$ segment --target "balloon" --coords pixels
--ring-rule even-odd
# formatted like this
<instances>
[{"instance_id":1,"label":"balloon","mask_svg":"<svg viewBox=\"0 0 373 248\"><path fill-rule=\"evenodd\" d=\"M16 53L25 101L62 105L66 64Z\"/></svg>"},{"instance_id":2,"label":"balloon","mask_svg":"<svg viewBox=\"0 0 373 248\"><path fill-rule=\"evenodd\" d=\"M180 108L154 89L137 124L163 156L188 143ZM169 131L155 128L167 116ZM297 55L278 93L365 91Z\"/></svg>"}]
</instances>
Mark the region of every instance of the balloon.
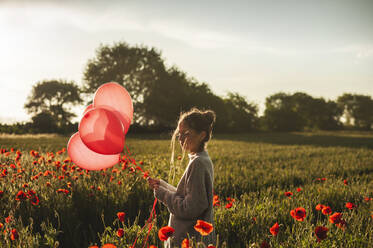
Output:
<instances>
[{"instance_id":1,"label":"balloon","mask_svg":"<svg viewBox=\"0 0 373 248\"><path fill-rule=\"evenodd\" d=\"M106 155L99 154L94 152L85 146L80 137L79 132L73 134L68 142L67 148L69 156L74 163L78 166L84 169L91 170L98 170L108 168L114 165L120 161L120 154Z\"/></svg>"},{"instance_id":2,"label":"balloon","mask_svg":"<svg viewBox=\"0 0 373 248\"><path fill-rule=\"evenodd\" d=\"M115 113L119 118L123 125L124 129L124 133L126 134L129 128L131 122L133 118L133 106L131 97L125 88L117 83L113 82L109 82L102 85L98 88L95 94L93 102L93 107L103 107Z\"/></svg>"},{"instance_id":3,"label":"balloon","mask_svg":"<svg viewBox=\"0 0 373 248\"><path fill-rule=\"evenodd\" d=\"M89 104L91 105L88 105L85 109L83 113L83 117L85 113L92 109L93 109L93 104Z\"/></svg>"},{"instance_id":4,"label":"balloon","mask_svg":"<svg viewBox=\"0 0 373 248\"><path fill-rule=\"evenodd\" d=\"M121 122L114 113L104 108L97 107L87 111L81 120L78 127L80 136L83 142L88 148L94 152L102 154L118 154L123 150L124 146L124 138L125 140L124 130Z\"/></svg>"}]
</instances>

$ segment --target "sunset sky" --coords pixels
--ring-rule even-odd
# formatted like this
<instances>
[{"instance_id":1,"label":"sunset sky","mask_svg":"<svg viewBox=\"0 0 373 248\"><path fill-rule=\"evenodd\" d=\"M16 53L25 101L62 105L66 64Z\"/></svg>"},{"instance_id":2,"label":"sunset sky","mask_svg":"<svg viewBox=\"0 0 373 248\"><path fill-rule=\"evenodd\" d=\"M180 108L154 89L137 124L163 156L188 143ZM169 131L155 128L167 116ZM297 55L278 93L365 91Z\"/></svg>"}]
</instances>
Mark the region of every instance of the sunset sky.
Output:
<instances>
[{"instance_id":1,"label":"sunset sky","mask_svg":"<svg viewBox=\"0 0 373 248\"><path fill-rule=\"evenodd\" d=\"M248 1L179 1L175 0L143 1L8 1L0 0L0 122L25 121L31 119L22 107L36 82L47 79L63 79L81 84L84 70L88 59L95 57L95 51L100 44L111 44L122 40L132 45L141 44L159 49L168 66L175 65L200 82L207 82L214 93L223 96L229 91L238 92L259 105L262 112L266 97L279 91L290 93L301 91L316 97L334 99L345 92L369 95L373 96L373 1L367 0L304 1L300 0ZM77 108L77 115L81 110L84 106Z\"/></svg>"}]
</instances>

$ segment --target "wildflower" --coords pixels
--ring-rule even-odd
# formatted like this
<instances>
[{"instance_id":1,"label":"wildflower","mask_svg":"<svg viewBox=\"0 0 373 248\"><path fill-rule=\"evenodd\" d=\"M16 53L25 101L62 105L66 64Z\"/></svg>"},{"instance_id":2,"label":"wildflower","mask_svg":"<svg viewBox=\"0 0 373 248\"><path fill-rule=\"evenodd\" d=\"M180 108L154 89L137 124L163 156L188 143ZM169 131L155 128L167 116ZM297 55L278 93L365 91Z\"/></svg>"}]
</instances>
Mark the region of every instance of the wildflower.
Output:
<instances>
[{"instance_id":1,"label":"wildflower","mask_svg":"<svg viewBox=\"0 0 373 248\"><path fill-rule=\"evenodd\" d=\"M209 234L213 231L213 227L211 223L206 222L202 220L197 220L197 224L194 227L194 229L200 233L201 235L205 236Z\"/></svg>"},{"instance_id":2,"label":"wildflower","mask_svg":"<svg viewBox=\"0 0 373 248\"><path fill-rule=\"evenodd\" d=\"M18 192L16 196L15 200L20 201L24 200L28 197L27 196L22 190Z\"/></svg>"},{"instance_id":3,"label":"wildflower","mask_svg":"<svg viewBox=\"0 0 373 248\"><path fill-rule=\"evenodd\" d=\"M213 198L213 206L220 206L220 201L218 195L214 195Z\"/></svg>"},{"instance_id":4,"label":"wildflower","mask_svg":"<svg viewBox=\"0 0 373 248\"><path fill-rule=\"evenodd\" d=\"M357 207L356 206L356 205L350 202L347 202L345 206L347 206L345 207L351 210Z\"/></svg>"},{"instance_id":5,"label":"wildflower","mask_svg":"<svg viewBox=\"0 0 373 248\"><path fill-rule=\"evenodd\" d=\"M163 227L159 230L158 235L158 236L161 241L165 241L171 236L172 236L175 230L171 227L170 226L167 226Z\"/></svg>"},{"instance_id":6,"label":"wildflower","mask_svg":"<svg viewBox=\"0 0 373 248\"><path fill-rule=\"evenodd\" d=\"M12 229L11 232L11 236L10 237L12 241L13 239L13 241L17 239L18 239L19 236L17 230L16 229Z\"/></svg>"},{"instance_id":7,"label":"wildflower","mask_svg":"<svg viewBox=\"0 0 373 248\"><path fill-rule=\"evenodd\" d=\"M101 248L118 248L114 245L109 243L108 244L104 244Z\"/></svg>"},{"instance_id":8,"label":"wildflower","mask_svg":"<svg viewBox=\"0 0 373 248\"><path fill-rule=\"evenodd\" d=\"M117 236L119 237L123 237L124 233L124 230L121 228L120 227L117 231Z\"/></svg>"},{"instance_id":9,"label":"wildflower","mask_svg":"<svg viewBox=\"0 0 373 248\"><path fill-rule=\"evenodd\" d=\"M34 195L33 195L31 199L30 197L31 204L35 206L39 204L39 200L38 196Z\"/></svg>"},{"instance_id":10,"label":"wildflower","mask_svg":"<svg viewBox=\"0 0 373 248\"><path fill-rule=\"evenodd\" d=\"M348 185L348 181L346 179L342 182L346 185Z\"/></svg>"},{"instance_id":11,"label":"wildflower","mask_svg":"<svg viewBox=\"0 0 373 248\"><path fill-rule=\"evenodd\" d=\"M284 192L284 195L288 197L288 198L292 198L290 197L294 194L291 192Z\"/></svg>"},{"instance_id":12,"label":"wildflower","mask_svg":"<svg viewBox=\"0 0 373 248\"><path fill-rule=\"evenodd\" d=\"M300 207L297 208L290 211L291 216L298 221L304 221L304 220L306 216L306 212L304 208Z\"/></svg>"},{"instance_id":13,"label":"wildflower","mask_svg":"<svg viewBox=\"0 0 373 248\"><path fill-rule=\"evenodd\" d=\"M270 229L270 233L274 236L276 236L278 234L279 230L279 224L276 222Z\"/></svg>"},{"instance_id":14,"label":"wildflower","mask_svg":"<svg viewBox=\"0 0 373 248\"><path fill-rule=\"evenodd\" d=\"M342 218L342 214L338 212L335 213L329 216L329 221L332 223L336 224L340 223L342 219L340 218Z\"/></svg>"},{"instance_id":15,"label":"wildflower","mask_svg":"<svg viewBox=\"0 0 373 248\"><path fill-rule=\"evenodd\" d=\"M5 218L5 222L9 224L13 219L13 217L11 216L9 216Z\"/></svg>"},{"instance_id":16,"label":"wildflower","mask_svg":"<svg viewBox=\"0 0 373 248\"><path fill-rule=\"evenodd\" d=\"M329 229L323 226L317 226L315 229L315 234L318 242L320 242L320 241L325 239L327 237L327 233Z\"/></svg>"},{"instance_id":17,"label":"wildflower","mask_svg":"<svg viewBox=\"0 0 373 248\"><path fill-rule=\"evenodd\" d=\"M117 216L119 220L119 221L124 222L125 214L124 212L119 212L118 211Z\"/></svg>"},{"instance_id":18,"label":"wildflower","mask_svg":"<svg viewBox=\"0 0 373 248\"><path fill-rule=\"evenodd\" d=\"M295 189L298 191L296 192L299 192L303 190L300 188Z\"/></svg>"},{"instance_id":19,"label":"wildflower","mask_svg":"<svg viewBox=\"0 0 373 248\"><path fill-rule=\"evenodd\" d=\"M327 215L331 214L332 212L331 208L328 206L324 206L324 208L322 210L322 214Z\"/></svg>"},{"instance_id":20,"label":"wildflower","mask_svg":"<svg viewBox=\"0 0 373 248\"><path fill-rule=\"evenodd\" d=\"M181 247L184 248L191 248L189 240L186 238L182 241Z\"/></svg>"},{"instance_id":21,"label":"wildflower","mask_svg":"<svg viewBox=\"0 0 373 248\"><path fill-rule=\"evenodd\" d=\"M364 199L367 203L368 202L373 199L369 197L365 197ZM1 193L0 195L1 197Z\"/></svg>"},{"instance_id":22,"label":"wildflower","mask_svg":"<svg viewBox=\"0 0 373 248\"><path fill-rule=\"evenodd\" d=\"M318 211L320 211L327 206L320 204L317 205L316 205L315 209Z\"/></svg>"},{"instance_id":23,"label":"wildflower","mask_svg":"<svg viewBox=\"0 0 373 248\"><path fill-rule=\"evenodd\" d=\"M0 192L0 199L3 195L4 193L1 189Z\"/></svg>"},{"instance_id":24,"label":"wildflower","mask_svg":"<svg viewBox=\"0 0 373 248\"><path fill-rule=\"evenodd\" d=\"M226 204L225 207L227 209L231 208L233 204L230 202Z\"/></svg>"}]
</instances>

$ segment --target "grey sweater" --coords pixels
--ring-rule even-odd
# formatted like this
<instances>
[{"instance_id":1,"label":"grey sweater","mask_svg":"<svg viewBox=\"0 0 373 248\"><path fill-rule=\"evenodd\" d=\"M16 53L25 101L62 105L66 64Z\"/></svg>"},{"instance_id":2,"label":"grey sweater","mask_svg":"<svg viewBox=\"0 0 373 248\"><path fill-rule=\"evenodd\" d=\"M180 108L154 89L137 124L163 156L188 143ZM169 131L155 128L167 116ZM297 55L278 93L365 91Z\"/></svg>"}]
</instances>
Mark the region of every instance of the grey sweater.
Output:
<instances>
[{"instance_id":1,"label":"grey sweater","mask_svg":"<svg viewBox=\"0 0 373 248\"><path fill-rule=\"evenodd\" d=\"M160 185L157 190L154 190L155 197L161 201L169 209L170 216L168 225L175 229L174 235L165 242L165 248L180 247L183 240L189 236L190 238L195 237L195 241L201 241L202 236L193 228L199 219L211 223L215 227L214 223L213 202L213 164L206 150L192 155L188 154L190 161L185 171L176 188L160 179ZM207 245L216 243L215 228L214 231L208 235L203 237L202 241Z\"/></svg>"}]
</instances>

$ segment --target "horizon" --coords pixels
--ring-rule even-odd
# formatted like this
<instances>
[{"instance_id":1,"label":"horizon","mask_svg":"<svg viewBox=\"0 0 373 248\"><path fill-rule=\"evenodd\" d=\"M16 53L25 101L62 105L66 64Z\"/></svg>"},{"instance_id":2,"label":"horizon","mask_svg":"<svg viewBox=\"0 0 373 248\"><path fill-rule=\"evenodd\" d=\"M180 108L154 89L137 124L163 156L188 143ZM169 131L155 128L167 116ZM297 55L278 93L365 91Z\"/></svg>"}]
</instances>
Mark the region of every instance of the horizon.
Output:
<instances>
[{"instance_id":1,"label":"horizon","mask_svg":"<svg viewBox=\"0 0 373 248\"><path fill-rule=\"evenodd\" d=\"M322 97L327 100L334 100L344 93L353 93L373 96L373 30L370 26L373 22L373 1L280 1L233 1L229 3L222 1L208 3L163 1L162 5L149 1L136 2L116 1L105 3L98 1L66 1L62 2L53 1L0 1L0 28L6 38L0 40L1 66L0 96L2 100L0 107L0 123L19 122L29 121L30 117L23 107L33 85L40 81L52 79L61 79L74 82L81 87L84 68L89 59L95 58L95 51L99 45L123 41L131 45L142 45L160 50L167 66L175 65L199 82L206 82L215 95L224 96L229 91L238 92L259 106L259 115L264 111L265 98L275 93L282 92L288 93L303 92L317 98ZM78 116L73 122L77 120L85 105L73 108Z\"/></svg>"}]
</instances>

